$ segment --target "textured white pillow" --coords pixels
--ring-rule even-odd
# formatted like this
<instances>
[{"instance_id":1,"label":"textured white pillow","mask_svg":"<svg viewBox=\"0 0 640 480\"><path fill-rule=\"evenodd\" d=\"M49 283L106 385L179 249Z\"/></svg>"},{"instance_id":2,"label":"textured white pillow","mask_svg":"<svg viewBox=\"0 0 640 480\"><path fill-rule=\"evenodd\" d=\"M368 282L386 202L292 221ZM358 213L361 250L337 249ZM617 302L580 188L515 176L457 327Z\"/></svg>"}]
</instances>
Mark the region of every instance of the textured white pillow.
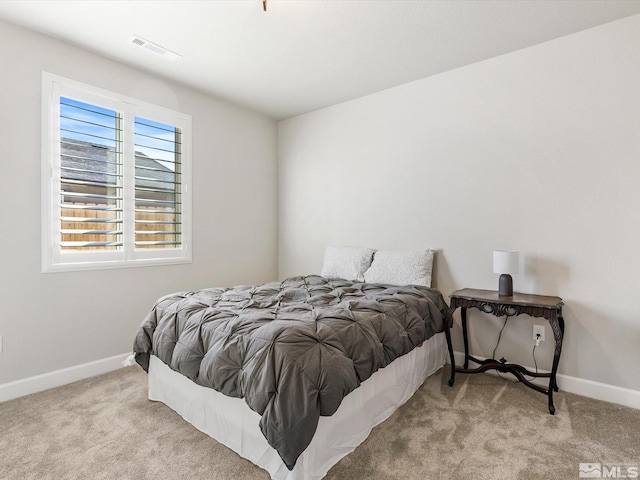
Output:
<instances>
[{"instance_id":1,"label":"textured white pillow","mask_svg":"<svg viewBox=\"0 0 640 480\"><path fill-rule=\"evenodd\" d=\"M340 278L355 281L364 281L364 272L370 267L374 253L374 249L356 247L334 246L327 246L325 253L321 276L329 278Z\"/></svg>"},{"instance_id":2,"label":"textured white pillow","mask_svg":"<svg viewBox=\"0 0 640 480\"><path fill-rule=\"evenodd\" d=\"M408 251L396 250L382 250L376 251L371 266L364 274L364 278L367 283L386 283L396 285L421 285L431 287L432 265L435 251L427 249L425 250Z\"/></svg>"}]
</instances>

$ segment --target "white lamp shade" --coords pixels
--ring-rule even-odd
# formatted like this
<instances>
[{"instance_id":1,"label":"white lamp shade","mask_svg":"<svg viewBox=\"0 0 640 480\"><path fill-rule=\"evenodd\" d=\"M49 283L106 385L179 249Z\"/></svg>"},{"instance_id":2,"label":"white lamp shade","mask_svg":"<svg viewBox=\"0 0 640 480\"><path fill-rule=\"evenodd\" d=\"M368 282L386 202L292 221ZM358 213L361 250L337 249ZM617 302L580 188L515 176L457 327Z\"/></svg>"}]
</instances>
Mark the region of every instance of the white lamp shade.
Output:
<instances>
[{"instance_id":1,"label":"white lamp shade","mask_svg":"<svg viewBox=\"0 0 640 480\"><path fill-rule=\"evenodd\" d=\"M517 251L507 251L499 250L493 252L493 272L503 274L503 273L510 274L518 273L519 267L519 256Z\"/></svg>"}]
</instances>

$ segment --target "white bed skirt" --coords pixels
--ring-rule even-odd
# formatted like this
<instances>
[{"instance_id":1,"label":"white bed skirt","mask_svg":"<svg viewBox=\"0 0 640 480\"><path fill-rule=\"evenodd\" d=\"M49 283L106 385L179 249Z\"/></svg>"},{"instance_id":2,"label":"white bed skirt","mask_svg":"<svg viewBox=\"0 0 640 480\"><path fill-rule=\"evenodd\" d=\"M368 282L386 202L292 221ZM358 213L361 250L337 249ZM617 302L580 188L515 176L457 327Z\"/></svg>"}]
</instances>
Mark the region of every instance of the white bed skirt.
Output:
<instances>
[{"instance_id":1,"label":"white bed skirt","mask_svg":"<svg viewBox=\"0 0 640 480\"><path fill-rule=\"evenodd\" d=\"M149 368L149 400L162 402L178 413L189 423L260 467L268 471L273 480L321 480L329 469L366 439L373 427L387 419L414 394L428 376L436 372L446 363L447 349L444 332L429 339L424 345L401 357L388 366L378 371L345 398L334 415L327 417L320 417L317 430L311 443L298 459L294 469L289 471L273 448L268 444L259 427L260 416L248 407L244 400L226 396L212 389L200 386L178 373L172 370L156 357L151 356Z\"/></svg>"}]
</instances>

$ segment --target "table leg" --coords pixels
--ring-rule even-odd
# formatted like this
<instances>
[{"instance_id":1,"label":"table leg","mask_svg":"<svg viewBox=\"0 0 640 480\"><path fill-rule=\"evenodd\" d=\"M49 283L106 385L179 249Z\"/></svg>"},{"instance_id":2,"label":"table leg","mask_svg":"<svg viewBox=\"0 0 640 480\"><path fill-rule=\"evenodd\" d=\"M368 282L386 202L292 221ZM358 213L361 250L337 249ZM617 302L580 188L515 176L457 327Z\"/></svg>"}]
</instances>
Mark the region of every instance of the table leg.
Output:
<instances>
[{"instance_id":1,"label":"table leg","mask_svg":"<svg viewBox=\"0 0 640 480\"><path fill-rule=\"evenodd\" d=\"M548 391L549 403L549 410L552 415L555 413L555 408L553 402L553 392L558 390L556 376L561 352L564 333L564 320L560 309L557 316L549 320L555 339L555 348L551 374Z\"/></svg>"},{"instance_id":2,"label":"table leg","mask_svg":"<svg viewBox=\"0 0 640 480\"><path fill-rule=\"evenodd\" d=\"M454 383L455 379L455 361L452 344L450 331L450 327L446 325L445 330L445 334L449 353L450 357L451 371L450 378L448 382L449 386L452 387Z\"/></svg>"},{"instance_id":3,"label":"table leg","mask_svg":"<svg viewBox=\"0 0 640 480\"><path fill-rule=\"evenodd\" d=\"M467 323L466 308L461 306L462 331L463 329L464 352L464 369L468 369L469 357L468 336L467 327Z\"/></svg>"}]
</instances>

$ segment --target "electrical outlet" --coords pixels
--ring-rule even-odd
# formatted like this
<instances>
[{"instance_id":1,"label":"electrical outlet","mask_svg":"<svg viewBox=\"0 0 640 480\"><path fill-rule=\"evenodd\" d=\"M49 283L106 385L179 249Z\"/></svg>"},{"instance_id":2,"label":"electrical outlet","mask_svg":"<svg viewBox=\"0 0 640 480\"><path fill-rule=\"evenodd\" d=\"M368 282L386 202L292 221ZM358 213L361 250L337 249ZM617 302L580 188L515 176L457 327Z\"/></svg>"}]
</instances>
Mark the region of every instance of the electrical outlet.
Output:
<instances>
[{"instance_id":1,"label":"electrical outlet","mask_svg":"<svg viewBox=\"0 0 640 480\"><path fill-rule=\"evenodd\" d=\"M543 325L533 325L533 339L534 341L538 340L541 342L545 341L545 329Z\"/></svg>"}]
</instances>

